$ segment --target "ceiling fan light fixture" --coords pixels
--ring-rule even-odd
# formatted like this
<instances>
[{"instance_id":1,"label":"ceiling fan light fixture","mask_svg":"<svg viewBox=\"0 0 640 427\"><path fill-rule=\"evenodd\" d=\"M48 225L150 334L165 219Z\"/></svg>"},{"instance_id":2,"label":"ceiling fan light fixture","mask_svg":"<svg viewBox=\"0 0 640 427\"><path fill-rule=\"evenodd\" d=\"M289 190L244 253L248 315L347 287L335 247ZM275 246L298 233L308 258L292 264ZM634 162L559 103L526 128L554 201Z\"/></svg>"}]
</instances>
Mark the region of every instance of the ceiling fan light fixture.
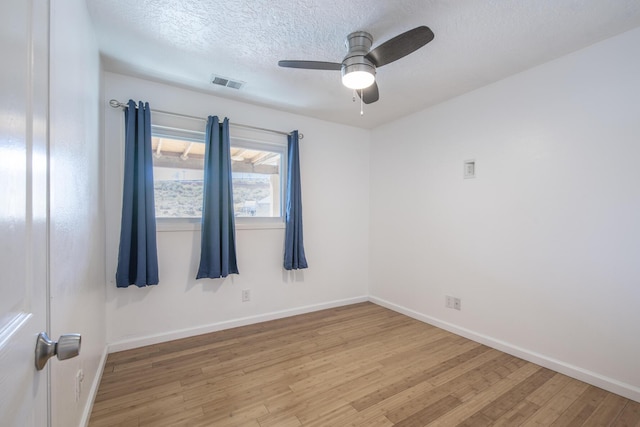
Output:
<instances>
[{"instance_id":1,"label":"ceiling fan light fixture","mask_svg":"<svg viewBox=\"0 0 640 427\"><path fill-rule=\"evenodd\" d=\"M352 71L342 76L342 83L348 88L357 90L364 89L370 86L374 83L375 79L374 75L367 71Z\"/></svg>"},{"instance_id":2,"label":"ceiling fan light fixture","mask_svg":"<svg viewBox=\"0 0 640 427\"><path fill-rule=\"evenodd\" d=\"M374 67L366 62L355 62L350 58L344 61L345 63L342 68L342 81L343 85L350 89L358 90L367 88L373 84L375 80L375 67Z\"/></svg>"}]
</instances>

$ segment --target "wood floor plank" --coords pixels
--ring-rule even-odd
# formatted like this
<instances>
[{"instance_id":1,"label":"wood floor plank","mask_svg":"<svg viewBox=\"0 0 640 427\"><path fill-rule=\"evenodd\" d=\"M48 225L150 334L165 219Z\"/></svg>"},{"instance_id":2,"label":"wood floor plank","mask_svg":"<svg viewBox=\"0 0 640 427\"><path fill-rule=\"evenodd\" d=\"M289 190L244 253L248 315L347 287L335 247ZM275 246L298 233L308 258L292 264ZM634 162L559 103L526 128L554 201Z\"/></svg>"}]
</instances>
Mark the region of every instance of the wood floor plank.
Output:
<instances>
[{"instance_id":1,"label":"wood floor plank","mask_svg":"<svg viewBox=\"0 0 640 427\"><path fill-rule=\"evenodd\" d=\"M145 393L129 393L109 399L109 405L97 405L94 407L93 414L98 417L106 417L114 413L116 414L125 411L132 411L138 408L143 407L157 400L166 398L175 395L177 390L179 389L179 385L174 382L161 384L146 390Z\"/></svg>"},{"instance_id":2,"label":"wood floor plank","mask_svg":"<svg viewBox=\"0 0 640 427\"><path fill-rule=\"evenodd\" d=\"M403 427L431 425L438 426L468 425L517 426L583 425L588 426L640 426L640 404L426 324L371 303L360 303L178 340L111 354L107 358L89 423L89 427L236 426L272 427L329 426Z\"/></svg>"},{"instance_id":3,"label":"wood floor plank","mask_svg":"<svg viewBox=\"0 0 640 427\"><path fill-rule=\"evenodd\" d=\"M401 378L387 385L381 384L375 391L351 403L353 407L360 411L378 403L398 393L403 390L413 387L416 385L430 380L453 369L457 369L462 364L488 351L488 347L478 345L465 352L459 354L453 353L453 358L451 353L441 359L433 358L435 362L433 366L429 366L421 372Z\"/></svg>"},{"instance_id":4,"label":"wood floor plank","mask_svg":"<svg viewBox=\"0 0 640 427\"><path fill-rule=\"evenodd\" d=\"M640 426L640 403L631 401L627 401L626 405L621 412L612 425L612 427L636 427Z\"/></svg>"},{"instance_id":5,"label":"wood floor plank","mask_svg":"<svg viewBox=\"0 0 640 427\"><path fill-rule=\"evenodd\" d=\"M571 427L576 426L582 426L589 417L597 408L607 395L607 392L594 386L589 386L567 409L552 425L554 427L563 426L567 426Z\"/></svg>"},{"instance_id":6,"label":"wood floor plank","mask_svg":"<svg viewBox=\"0 0 640 427\"><path fill-rule=\"evenodd\" d=\"M500 396L484 407L481 411L485 416L494 421L498 419L519 403L525 400L525 398L544 384L556 373L544 368L540 369Z\"/></svg>"},{"instance_id":7,"label":"wood floor plank","mask_svg":"<svg viewBox=\"0 0 640 427\"><path fill-rule=\"evenodd\" d=\"M540 407L537 405L527 400L523 400L491 424L495 427L506 427L519 426L527 419L537 412Z\"/></svg>"},{"instance_id":8,"label":"wood floor plank","mask_svg":"<svg viewBox=\"0 0 640 427\"><path fill-rule=\"evenodd\" d=\"M527 395L526 400L540 407L544 405L565 387L574 380L562 374L556 373L552 378L528 396Z\"/></svg>"},{"instance_id":9,"label":"wood floor plank","mask_svg":"<svg viewBox=\"0 0 640 427\"><path fill-rule=\"evenodd\" d=\"M571 380L566 386L544 405L532 416L521 425L526 427L541 426L549 426L559 418L564 412L590 385L580 382L576 380Z\"/></svg>"},{"instance_id":10,"label":"wood floor plank","mask_svg":"<svg viewBox=\"0 0 640 427\"><path fill-rule=\"evenodd\" d=\"M298 427L302 426L301 421L295 416L287 413L273 414L269 413L259 417L256 420L261 427Z\"/></svg>"},{"instance_id":11,"label":"wood floor plank","mask_svg":"<svg viewBox=\"0 0 640 427\"><path fill-rule=\"evenodd\" d=\"M459 406L462 402L458 399L450 395L447 395L442 398L427 406L426 406L410 416L394 424L397 427L421 427L439 418L453 408Z\"/></svg>"},{"instance_id":12,"label":"wood floor plank","mask_svg":"<svg viewBox=\"0 0 640 427\"><path fill-rule=\"evenodd\" d=\"M539 369L536 365L525 363L508 375L501 378L495 375L490 375L494 372L487 371L483 372L486 378L475 386L471 387L476 393L465 393L463 399L463 404L458 406L428 425L469 425L473 425L466 421L477 413L479 413L473 420L479 425L488 425L492 420L480 412L481 410L503 395ZM458 393L453 393L454 396ZM479 386L482 388L475 388Z\"/></svg>"},{"instance_id":13,"label":"wood floor plank","mask_svg":"<svg viewBox=\"0 0 640 427\"><path fill-rule=\"evenodd\" d=\"M622 411L627 403L627 399L620 396L608 393L602 402L585 422L583 427L595 427L610 424L612 420L615 420Z\"/></svg>"}]
</instances>

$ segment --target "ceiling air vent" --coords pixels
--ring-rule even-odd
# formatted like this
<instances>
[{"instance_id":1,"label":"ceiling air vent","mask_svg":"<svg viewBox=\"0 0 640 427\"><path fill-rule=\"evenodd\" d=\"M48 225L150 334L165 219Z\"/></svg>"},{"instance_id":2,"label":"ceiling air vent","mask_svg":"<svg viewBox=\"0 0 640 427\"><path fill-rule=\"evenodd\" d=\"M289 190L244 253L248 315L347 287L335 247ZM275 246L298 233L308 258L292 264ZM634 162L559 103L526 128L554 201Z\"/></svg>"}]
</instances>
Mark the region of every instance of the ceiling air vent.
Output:
<instances>
[{"instance_id":1,"label":"ceiling air vent","mask_svg":"<svg viewBox=\"0 0 640 427\"><path fill-rule=\"evenodd\" d=\"M217 85L231 88L235 89L239 89L246 83L244 82L216 75L213 75L211 79L211 83Z\"/></svg>"}]
</instances>

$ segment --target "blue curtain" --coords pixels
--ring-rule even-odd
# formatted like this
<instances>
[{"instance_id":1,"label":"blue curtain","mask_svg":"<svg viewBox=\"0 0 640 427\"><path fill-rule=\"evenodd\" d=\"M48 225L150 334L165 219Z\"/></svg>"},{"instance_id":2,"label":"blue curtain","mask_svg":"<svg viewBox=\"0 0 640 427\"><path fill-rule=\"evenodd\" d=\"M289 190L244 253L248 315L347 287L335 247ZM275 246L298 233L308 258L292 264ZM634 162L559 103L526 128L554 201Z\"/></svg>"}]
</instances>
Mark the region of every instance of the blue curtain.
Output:
<instances>
[{"instance_id":1,"label":"blue curtain","mask_svg":"<svg viewBox=\"0 0 640 427\"><path fill-rule=\"evenodd\" d=\"M236 257L233 195L232 188L232 177L230 151L229 123L226 117L221 125L217 116L208 116L205 138L204 193L201 234L201 257L196 279L225 277L231 274L239 274Z\"/></svg>"},{"instance_id":2,"label":"blue curtain","mask_svg":"<svg viewBox=\"0 0 640 427\"><path fill-rule=\"evenodd\" d=\"M134 284L140 287L159 284L156 238L152 152L151 139L151 120L149 104L140 102L137 108L134 100L129 100L128 105L124 110L125 120L125 151L123 197L120 241L116 279L117 287L127 287Z\"/></svg>"},{"instance_id":3,"label":"blue curtain","mask_svg":"<svg viewBox=\"0 0 640 427\"><path fill-rule=\"evenodd\" d=\"M284 268L287 270L302 269L308 267L304 249L303 239L302 207L299 156L299 142L298 131L293 131L288 137L288 154L287 177L286 200L285 225L286 225L285 236Z\"/></svg>"}]
</instances>

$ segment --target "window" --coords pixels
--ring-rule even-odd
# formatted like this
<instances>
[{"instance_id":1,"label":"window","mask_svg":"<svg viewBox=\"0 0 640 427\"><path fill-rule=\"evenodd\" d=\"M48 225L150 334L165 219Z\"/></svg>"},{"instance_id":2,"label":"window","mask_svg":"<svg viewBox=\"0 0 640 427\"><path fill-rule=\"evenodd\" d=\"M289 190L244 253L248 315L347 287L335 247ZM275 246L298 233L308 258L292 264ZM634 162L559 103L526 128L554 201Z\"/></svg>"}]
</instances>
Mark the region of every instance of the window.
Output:
<instances>
[{"instance_id":1,"label":"window","mask_svg":"<svg viewBox=\"0 0 640 427\"><path fill-rule=\"evenodd\" d=\"M154 168L154 189L156 216L159 220L180 218L189 219L199 219L202 214L204 167L204 133L154 125L152 129L152 144ZM234 209L237 224L261 222L282 222L283 180L283 169L286 153L286 141L281 135L278 142L268 136L248 137L231 129L231 151Z\"/></svg>"}]
</instances>

